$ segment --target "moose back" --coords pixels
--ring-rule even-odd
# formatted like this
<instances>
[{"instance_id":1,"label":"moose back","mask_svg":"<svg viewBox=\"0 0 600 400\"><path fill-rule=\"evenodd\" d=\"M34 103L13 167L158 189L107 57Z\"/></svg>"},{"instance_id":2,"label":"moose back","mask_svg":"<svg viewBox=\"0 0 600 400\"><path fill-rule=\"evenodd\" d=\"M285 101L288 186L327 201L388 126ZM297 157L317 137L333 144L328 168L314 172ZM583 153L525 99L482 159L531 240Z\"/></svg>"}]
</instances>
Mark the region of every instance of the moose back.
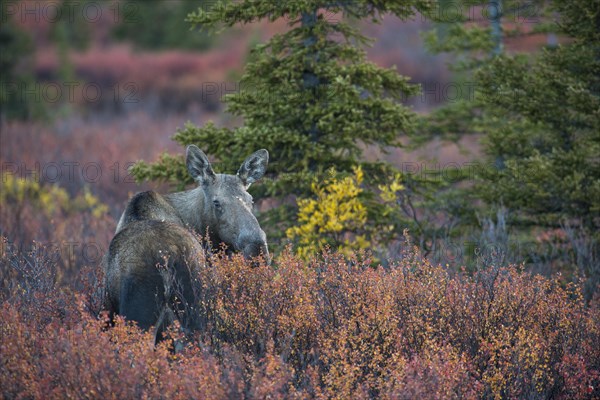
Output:
<instances>
[{"instance_id":1,"label":"moose back","mask_svg":"<svg viewBox=\"0 0 600 400\"><path fill-rule=\"evenodd\" d=\"M202 248L195 235L208 235L211 243L218 246L225 244L229 249L242 253L248 260L262 255L268 262L269 257L266 236L252 212L252 197L247 191L248 187L264 175L268 162L268 151L263 149L252 154L242 163L236 175L215 174L207 157L197 146L189 145L186 152L186 163L188 171L198 184L195 189L163 195L150 191L139 193L130 200L120 219L104 261L106 288L105 307L111 317L116 313L136 322L143 330L155 326L155 340L160 338L160 333L177 318L186 329L195 329L193 315L189 315L194 299L191 273L198 265Z\"/></svg>"}]
</instances>

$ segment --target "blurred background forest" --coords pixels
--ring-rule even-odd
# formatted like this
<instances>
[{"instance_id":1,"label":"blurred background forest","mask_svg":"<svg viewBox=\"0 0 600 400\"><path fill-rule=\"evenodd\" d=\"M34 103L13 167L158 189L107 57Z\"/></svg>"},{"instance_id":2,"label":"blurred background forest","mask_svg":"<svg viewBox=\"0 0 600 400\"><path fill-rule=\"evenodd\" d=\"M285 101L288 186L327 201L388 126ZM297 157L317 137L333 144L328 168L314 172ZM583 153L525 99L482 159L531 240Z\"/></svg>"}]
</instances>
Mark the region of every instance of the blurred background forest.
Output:
<instances>
[{"instance_id":1,"label":"blurred background forest","mask_svg":"<svg viewBox=\"0 0 600 400\"><path fill-rule=\"evenodd\" d=\"M396 171L372 183L360 163L333 171L323 164L319 183L305 192L279 194L260 185L252 189L257 199L257 211L276 252L291 242L306 256L326 245L344 251L371 248L378 262L402 256L403 231L405 227L428 258L449 268L475 270L485 264L523 263L531 271L544 274L562 272L566 280L586 276L588 297L595 291L600 271L598 255L598 179L597 140L597 90L594 102L574 111L579 133L584 131L590 153L577 158L585 168L567 173L583 177L573 186L556 184L566 179L552 169L519 162L556 143L547 143L539 131L555 122L531 116L536 113L521 106L527 96L516 97L518 71L529 71L543 52L558 45L597 40L597 36L561 31L552 25L557 9L545 9L549 2L506 2L502 20L484 12L486 2L475 2L449 18L438 8L453 3L439 1L437 14L420 14L405 20L389 14L378 24L358 18L353 21L360 33L374 40L365 57L382 69L393 67L421 89L401 98L400 103L416 112L407 128L398 132L399 146L360 144L360 160L389 163ZM184 184L172 170L154 169L137 161L155 162L163 152L180 156L184 148L171 138L179 130L181 145L195 135L185 125L204 126L211 120L216 126L230 128L243 124L243 115L226 112L225 95L239 93L245 64L253 57L251 49L290 29L285 19L265 20L228 28L213 36L184 20L200 6L208 10L214 2L165 0L133 1L61 1L2 2L0 111L2 179L0 234L24 252L42 244L59 262L61 279L67 279L83 265L96 265L106 249L127 199L134 193L152 188L164 192ZM339 227L328 229L326 221L317 221L314 226L301 225L317 203L358 204L346 217L338 207L322 217L344 219ZM508 74L502 83L513 90L514 104L502 108L502 99L486 97L503 86L492 70L502 66L487 60L499 55ZM236 151L207 149L203 142L194 142L215 158L217 172L233 173L227 162L239 163ZM549 112L564 101L538 88L530 102L547 97ZM597 60L580 80L594 88ZM286 209L287 226L268 212L284 205ZM517 169L518 175L502 176L504 162ZM500 132L499 127L510 118L520 125ZM339 185L356 188L355 193L335 191ZM507 190L504 198L496 190ZM500 37L494 29L503 27Z\"/></svg>"}]
</instances>

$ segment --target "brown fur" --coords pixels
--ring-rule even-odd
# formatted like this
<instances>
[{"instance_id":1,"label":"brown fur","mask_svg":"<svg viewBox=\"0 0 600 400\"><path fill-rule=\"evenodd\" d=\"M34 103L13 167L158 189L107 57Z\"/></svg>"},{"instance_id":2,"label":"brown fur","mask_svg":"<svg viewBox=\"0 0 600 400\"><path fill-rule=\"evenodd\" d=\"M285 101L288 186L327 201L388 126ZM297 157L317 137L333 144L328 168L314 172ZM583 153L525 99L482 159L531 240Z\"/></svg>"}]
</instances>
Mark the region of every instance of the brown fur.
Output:
<instances>
[{"instance_id":1,"label":"brown fur","mask_svg":"<svg viewBox=\"0 0 600 400\"><path fill-rule=\"evenodd\" d=\"M155 325L157 336L174 318L159 320L159 316L167 310L185 314L193 304L194 298L191 277L194 269L199 267L199 262L202 250L199 243L187 229L177 224L152 220L132 222L115 236L110 244L106 260L106 308L112 315L119 314L129 320L136 321L141 328L148 329ZM174 282L165 282L165 274L174 274ZM183 302L177 303L175 296L182 297ZM191 321L193 317L188 315L182 320ZM164 268L162 274L160 268Z\"/></svg>"},{"instance_id":2,"label":"brown fur","mask_svg":"<svg viewBox=\"0 0 600 400\"><path fill-rule=\"evenodd\" d=\"M186 324L185 329L195 329L194 316L189 314L194 301L191 275L194 269L200 267L199 262L202 249L194 234L208 235L214 245L224 244L234 251L240 251L247 259L262 255L268 260L269 255L265 234L252 213L252 198L246 189L264 174L268 160L268 151L259 150L246 159L236 175L215 174L205 154L194 145L188 146L186 163L189 172L200 185L195 189L164 195L151 191L139 193L130 200L119 222L105 259L106 291L106 307L111 315L118 314L136 322L143 328L156 327L156 339L160 338L160 332L176 318ZM173 276L173 282L167 282L167 276Z\"/></svg>"}]
</instances>

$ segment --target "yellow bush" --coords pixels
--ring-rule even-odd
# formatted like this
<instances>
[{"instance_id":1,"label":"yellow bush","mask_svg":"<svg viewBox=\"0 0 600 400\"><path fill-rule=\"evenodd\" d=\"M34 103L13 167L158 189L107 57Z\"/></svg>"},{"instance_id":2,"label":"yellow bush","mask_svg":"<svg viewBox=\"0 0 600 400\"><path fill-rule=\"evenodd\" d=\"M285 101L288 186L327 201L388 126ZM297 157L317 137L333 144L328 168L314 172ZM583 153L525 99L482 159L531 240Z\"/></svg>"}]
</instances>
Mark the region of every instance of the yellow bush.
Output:
<instances>
[{"instance_id":1,"label":"yellow bush","mask_svg":"<svg viewBox=\"0 0 600 400\"><path fill-rule=\"evenodd\" d=\"M68 213L79 212L87 210L91 211L94 217L99 218L108 212L108 207L104 204L95 196L90 191L87 187L79 194L75 197L71 198L66 190L57 185L45 186L34 180L24 178L16 177L12 174L5 173L1 175L0 194L0 205L4 205L9 203L18 204L29 202L35 207L43 212L46 216L51 217L61 213Z\"/></svg>"},{"instance_id":2,"label":"yellow bush","mask_svg":"<svg viewBox=\"0 0 600 400\"><path fill-rule=\"evenodd\" d=\"M393 179L389 185L379 185L378 187L380 191L380 198L386 203L394 203L397 199L397 193L405 189L401 182L402 178L400 173L395 174Z\"/></svg>"},{"instance_id":3,"label":"yellow bush","mask_svg":"<svg viewBox=\"0 0 600 400\"><path fill-rule=\"evenodd\" d=\"M359 167L353 169L353 175L339 179L335 170L330 170L330 177L321 183L314 182L311 188L316 197L298 200L298 220L300 224L286 230L287 237L298 241L297 253L305 257L320 251L326 244L346 254L353 250L366 248L371 245L365 234L359 234L360 229L367 223L367 209L359 197L364 190L360 187L364 178L363 170Z\"/></svg>"},{"instance_id":4,"label":"yellow bush","mask_svg":"<svg viewBox=\"0 0 600 400\"><path fill-rule=\"evenodd\" d=\"M315 181L311 186L315 197L298 200L298 225L286 230L286 236L297 243L296 253L305 258L320 251L327 245L347 255L354 250L371 249L375 243L385 247L388 239L397 227L392 221L396 220L398 192L404 190L401 174L396 173L388 184L377 186L378 191L375 196L367 196L368 189L363 189L364 173L360 167L355 167L352 175L340 178L335 170L330 170L330 177L321 183Z\"/></svg>"}]
</instances>

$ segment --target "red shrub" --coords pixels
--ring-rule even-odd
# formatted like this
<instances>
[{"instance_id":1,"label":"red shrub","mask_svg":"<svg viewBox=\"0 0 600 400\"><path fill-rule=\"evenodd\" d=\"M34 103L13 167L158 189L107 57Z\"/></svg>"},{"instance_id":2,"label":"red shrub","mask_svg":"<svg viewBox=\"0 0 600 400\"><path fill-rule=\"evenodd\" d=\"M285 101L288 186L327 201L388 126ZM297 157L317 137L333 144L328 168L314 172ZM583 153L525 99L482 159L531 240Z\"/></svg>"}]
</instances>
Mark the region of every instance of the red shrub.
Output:
<instances>
[{"instance_id":1,"label":"red shrub","mask_svg":"<svg viewBox=\"0 0 600 400\"><path fill-rule=\"evenodd\" d=\"M163 398L348 398L432 399L513 398L597 398L600 394L600 310L596 301L586 306L577 284L562 288L557 282L525 273L517 267L490 267L471 276L453 275L412 253L389 268L372 268L369 258L359 254L348 260L337 254L325 253L322 259L305 263L286 252L271 266L250 267L241 257L226 258L214 256L198 272L198 315L202 327L190 343L174 326L165 342L153 350L151 336L118 319L115 327L104 330L105 322L97 317L97 295L94 274L82 274L90 280L79 293L60 291L50 285L33 285L24 280L12 288L1 308L2 332L0 385L3 397L62 398L66 397ZM189 342L181 353L168 351Z\"/></svg>"}]
</instances>

